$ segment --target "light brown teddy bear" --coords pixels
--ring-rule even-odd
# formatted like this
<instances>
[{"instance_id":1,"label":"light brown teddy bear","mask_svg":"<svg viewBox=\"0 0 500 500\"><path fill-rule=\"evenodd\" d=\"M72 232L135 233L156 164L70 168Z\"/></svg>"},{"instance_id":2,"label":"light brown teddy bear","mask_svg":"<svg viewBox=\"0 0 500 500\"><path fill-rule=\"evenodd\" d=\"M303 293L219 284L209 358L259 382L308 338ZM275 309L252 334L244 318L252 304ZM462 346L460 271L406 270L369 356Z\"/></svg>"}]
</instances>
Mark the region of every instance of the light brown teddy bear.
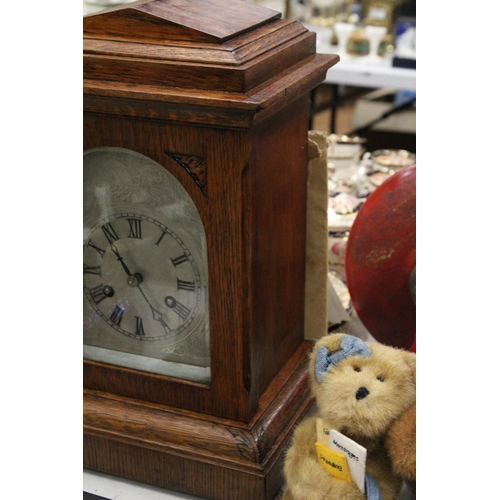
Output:
<instances>
[{"instance_id":1,"label":"light brown teddy bear","mask_svg":"<svg viewBox=\"0 0 500 500\"><path fill-rule=\"evenodd\" d=\"M311 385L317 408L315 415L306 419L296 428L291 446L286 455L284 469L287 487L283 500L396 500L401 489L402 479L394 469L385 445L385 438L393 423L416 402L416 357L414 353L374 342L364 342L358 338L345 334L330 334L317 341L311 355L310 368ZM322 418L325 428L337 430L367 449L365 485L365 493L361 492L355 482L342 481L331 476L320 463L316 451L317 433L316 420Z\"/></svg>"}]
</instances>

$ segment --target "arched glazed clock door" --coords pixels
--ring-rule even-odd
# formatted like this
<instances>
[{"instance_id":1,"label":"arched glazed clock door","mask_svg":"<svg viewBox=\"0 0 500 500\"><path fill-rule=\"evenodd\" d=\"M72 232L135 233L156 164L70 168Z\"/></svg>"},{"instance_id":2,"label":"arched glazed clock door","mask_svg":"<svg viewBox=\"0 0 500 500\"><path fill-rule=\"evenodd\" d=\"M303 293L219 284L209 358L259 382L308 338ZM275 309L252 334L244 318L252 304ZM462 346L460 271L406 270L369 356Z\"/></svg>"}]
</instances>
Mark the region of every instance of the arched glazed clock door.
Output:
<instances>
[{"instance_id":1,"label":"arched glazed clock door","mask_svg":"<svg viewBox=\"0 0 500 500\"><path fill-rule=\"evenodd\" d=\"M164 168L146 156L124 148L102 147L86 151L83 156L84 192L83 217L84 355L86 359L202 383L210 382L209 324L206 239L203 224L195 204L180 183Z\"/></svg>"}]
</instances>

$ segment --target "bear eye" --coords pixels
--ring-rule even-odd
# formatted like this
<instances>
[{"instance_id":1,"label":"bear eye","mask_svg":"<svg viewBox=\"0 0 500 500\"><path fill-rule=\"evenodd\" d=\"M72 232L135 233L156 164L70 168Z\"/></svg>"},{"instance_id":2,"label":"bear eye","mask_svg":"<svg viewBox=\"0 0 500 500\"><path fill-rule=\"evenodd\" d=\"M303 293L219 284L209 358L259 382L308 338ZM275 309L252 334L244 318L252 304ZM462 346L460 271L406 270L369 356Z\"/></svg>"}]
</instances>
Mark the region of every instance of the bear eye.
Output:
<instances>
[{"instance_id":1,"label":"bear eye","mask_svg":"<svg viewBox=\"0 0 500 500\"><path fill-rule=\"evenodd\" d=\"M361 372L361 368L357 366L356 366L352 368L355 370L353 371L360 372Z\"/></svg>"},{"instance_id":2,"label":"bear eye","mask_svg":"<svg viewBox=\"0 0 500 500\"><path fill-rule=\"evenodd\" d=\"M385 377L382 375L381 375L377 377L378 380L382 382L386 381L385 380Z\"/></svg>"}]
</instances>

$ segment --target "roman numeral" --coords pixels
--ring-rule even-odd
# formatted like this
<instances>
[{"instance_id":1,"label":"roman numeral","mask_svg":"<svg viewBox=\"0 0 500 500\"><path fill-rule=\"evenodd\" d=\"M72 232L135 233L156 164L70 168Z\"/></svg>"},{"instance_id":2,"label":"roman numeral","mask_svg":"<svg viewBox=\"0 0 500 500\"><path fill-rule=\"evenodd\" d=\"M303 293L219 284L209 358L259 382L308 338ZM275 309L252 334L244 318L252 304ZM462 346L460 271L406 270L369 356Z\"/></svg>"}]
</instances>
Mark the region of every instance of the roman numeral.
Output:
<instances>
[{"instance_id":1,"label":"roman numeral","mask_svg":"<svg viewBox=\"0 0 500 500\"><path fill-rule=\"evenodd\" d=\"M189 259L188 258L185 254L182 254L182 255L174 259L171 259L172 262L176 267L185 262Z\"/></svg>"},{"instance_id":2,"label":"roman numeral","mask_svg":"<svg viewBox=\"0 0 500 500\"><path fill-rule=\"evenodd\" d=\"M88 246L94 249L99 252L102 258L106 250L104 250L98 247L93 243L91 239L90 239L88 243Z\"/></svg>"},{"instance_id":3,"label":"roman numeral","mask_svg":"<svg viewBox=\"0 0 500 500\"><path fill-rule=\"evenodd\" d=\"M180 280L178 277L177 280L178 290L184 290L194 292L195 290L195 283L192 281L188 281Z\"/></svg>"},{"instance_id":4,"label":"roman numeral","mask_svg":"<svg viewBox=\"0 0 500 500\"><path fill-rule=\"evenodd\" d=\"M136 335L143 336L145 335L144 327L143 326L143 322L141 317L135 316L136 324Z\"/></svg>"},{"instance_id":5,"label":"roman numeral","mask_svg":"<svg viewBox=\"0 0 500 500\"><path fill-rule=\"evenodd\" d=\"M101 267L99 266L89 266L84 263L83 264L83 273L86 274L92 274L100 276L101 274Z\"/></svg>"},{"instance_id":6,"label":"roman numeral","mask_svg":"<svg viewBox=\"0 0 500 500\"><path fill-rule=\"evenodd\" d=\"M111 321L119 327L123 316L124 310L123 308L117 305L113 311L110 317Z\"/></svg>"},{"instance_id":7,"label":"roman numeral","mask_svg":"<svg viewBox=\"0 0 500 500\"><path fill-rule=\"evenodd\" d=\"M157 247L158 246L164 237L166 233L167 232L163 231L162 232L159 238L156 243Z\"/></svg>"},{"instance_id":8,"label":"roman numeral","mask_svg":"<svg viewBox=\"0 0 500 500\"><path fill-rule=\"evenodd\" d=\"M111 245L113 243L118 239L119 239L117 234L113 227L112 227L111 223L106 223L108 224L104 224L101 228L108 241Z\"/></svg>"},{"instance_id":9,"label":"roman numeral","mask_svg":"<svg viewBox=\"0 0 500 500\"><path fill-rule=\"evenodd\" d=\"M166 306L173 310L176 314L184 320L186 320L189 315L191 311L191 310L181 303L177 301L174 297L170 296L166 296L164 301L165 301Z\"/></svg>"},{"instance_id":10,"label":"roman numeral","mask_svg":"<svg viewBox=\"0 0 500 500\"><path fill-rule=\"evenodd\" d=\"M186 320L191 310L189 309L184 305L178 302L176 302L176 303L172 310L179 316L184 320Z\"/></svg>"},{"instance_id":11,"label":"roman numeral","mask_svg":"<svg viewBox=\"0 0 500 500\"><path fill-rule=\"evenodd\" d=\"M129 224L130 231L128 237L129 238L133 238L142 239L141 228L141 219L127 219Z\"/></svg>"},{"instance_id":12,"label":"roman numeral","mask_svg":"<svg viewBox=\"0 0 500 500\"><path fill-rule=\"evenodd\" d=\"M92 299L96 302L94 303L98 304L108 296L105 292L104 287L102 284L99 285L90 289L89 289Z\"/></svg>"}]
</instances>

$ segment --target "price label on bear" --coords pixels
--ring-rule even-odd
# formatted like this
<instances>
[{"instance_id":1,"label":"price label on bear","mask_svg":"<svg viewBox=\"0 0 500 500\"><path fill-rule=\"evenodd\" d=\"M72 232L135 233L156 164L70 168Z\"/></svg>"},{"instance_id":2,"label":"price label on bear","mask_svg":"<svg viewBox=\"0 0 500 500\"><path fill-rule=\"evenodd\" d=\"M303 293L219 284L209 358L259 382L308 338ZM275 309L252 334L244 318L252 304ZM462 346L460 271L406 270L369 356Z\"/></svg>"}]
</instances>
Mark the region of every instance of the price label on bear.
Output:
<instances>
[{"instance_id":1,"label":"price label on bear","mask_svg":"<svg viewBox=\"0 0 500 500\"><path fill-rule=\"evenodd\" d=\"M329 447L330 435L330 429L326 426L325 426L322 418L316 418L316 420L317 442L321 443L327 447Z\"/></svg>"}]
</instances>

